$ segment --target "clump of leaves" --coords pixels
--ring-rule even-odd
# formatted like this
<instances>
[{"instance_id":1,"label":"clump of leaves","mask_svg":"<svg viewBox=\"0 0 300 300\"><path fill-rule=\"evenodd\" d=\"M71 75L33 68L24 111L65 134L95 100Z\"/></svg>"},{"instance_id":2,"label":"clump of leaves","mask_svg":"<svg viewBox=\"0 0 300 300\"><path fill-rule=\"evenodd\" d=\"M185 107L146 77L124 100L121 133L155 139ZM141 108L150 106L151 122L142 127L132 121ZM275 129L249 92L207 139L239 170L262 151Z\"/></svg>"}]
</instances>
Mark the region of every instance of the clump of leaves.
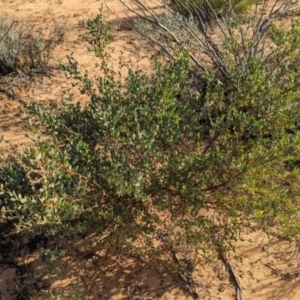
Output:
<instances>
[{"instance_id":1,"label":"clump of leaves","mask_svg":"<svg viewBox=\"0 0 300 300\"><path fill-rule=\"evenodd\" d=\"M89 44L93 47L92 49L98 56L102 54L103 54L104 47L111 41L113 40L113 36L111 27L108 23L104 21L102 14L102 8L98 10L101 12L93 19L89 19L85 21L86 26L89 31L90 35L89 34L88 40Z\"/></svg>"}]
</instances>

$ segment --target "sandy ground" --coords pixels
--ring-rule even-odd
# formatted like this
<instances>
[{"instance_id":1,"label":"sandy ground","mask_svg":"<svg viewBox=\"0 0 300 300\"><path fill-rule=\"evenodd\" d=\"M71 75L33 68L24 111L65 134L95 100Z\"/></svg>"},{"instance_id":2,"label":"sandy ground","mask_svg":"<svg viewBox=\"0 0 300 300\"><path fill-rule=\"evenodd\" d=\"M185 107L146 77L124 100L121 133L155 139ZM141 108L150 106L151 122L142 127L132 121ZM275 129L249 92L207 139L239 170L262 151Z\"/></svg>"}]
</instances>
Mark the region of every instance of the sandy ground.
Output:
<instances>
[{"instance_id":1,"label":"sandy ground","mask_svg":"<svg viewBox=\"0 0 300 300\"><path fill-rule=\"evenodd\" d=\"M300 300L300 257L297 246L284 242L271 246L267 237L262 232L249 233L244 235L244 242L237 242L237 252L227 257L233 272L241 288L241 295L237 294L236 287L225 265L220 260L212 265L206 264L197 266L193 273L194 287L200 299L212 299L229 300L234 299L277 300ZM44 273L43 278L48 284L39 288L41 292L36 294L33 299L54 299L42 291L49 290L64 295L81 287L89 287L91 299L177 299L194 299L185 292L181 282L168 275L163 276L158 274L153 269L144 270L133 261L109 261L104 268L94 252L90 258L74 254L83 252L87 242L92 242L92 236L71 241L72 247L60 262L61 272L59 278L50 280ZM56 48L51 62L54 68L50 77L38 76L33 84L15 90L15 96L24 100L45 101L57 106L69 92L71 85L59 67L59 61L66 61L66 56L72 52L83 70L88 70L93 74L99 73L93 53L87 51L88 45L85 39L87 31L82 21L96 16L103 1L91 0L33 0L29 1L19 0L0 0L1 11L12 15L18 20L42 27L48 31L56 25L64 26L65 32L63 43ZM111 11L104 6L103 15L105 20L110 21L115 31L115 39L108 47L116 68L121 52L125 59L139 69L146 71L149 67L149 55L135 55L133 44L140 39L130 29L120 21L120 17L125 17L125 8L116 0L110 0L106 2ZM17 102L6 95L0 93L0 134L3 138L0 151L7 151L9 143L14 145L29 142L23 131L24 124L21 120ZM0 252L0 299L22 299L17 287L21 275L17 271L16 266L5 264L4 254ZM19 257L19 265L26 269L30 267L31 273L41 274L45 268L45 262L35 250L31 251L29 246L19 250L20 241L16 240L9 244L5 241L0 241L2 250L7 247ZM85 101L75 90L76 100ZM39 241L34 247L40 247L44 244Z\"/></svg>"}]
</instances>

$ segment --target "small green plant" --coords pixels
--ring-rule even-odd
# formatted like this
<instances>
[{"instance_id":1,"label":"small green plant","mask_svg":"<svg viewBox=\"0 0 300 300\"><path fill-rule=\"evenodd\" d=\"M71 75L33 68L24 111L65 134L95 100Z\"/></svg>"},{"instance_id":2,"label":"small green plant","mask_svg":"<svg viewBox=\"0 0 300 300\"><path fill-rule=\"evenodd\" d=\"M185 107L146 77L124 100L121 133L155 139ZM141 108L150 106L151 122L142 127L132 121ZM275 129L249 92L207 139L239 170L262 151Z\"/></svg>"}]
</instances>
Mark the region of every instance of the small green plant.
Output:
<instances>
[{"instance_id":1,"label":"small green plant","mask_svg":"<svg viewBox=\"0 0 300 300\"><path fill-rule=\"evenodd\" d=\"M107 44L108 43L113 40L112 30L108 23L103 20L102 13L102 8L98 10L101 12L93 19L88 19L85 24L90 34L88 40L89 44L92 46L92 50L96 53L97 56L101 56L103 54L103 50L104 48Z\"/></svg>"},{"instance_id":2,"label":"small green plant","mask_svg":"<svg viewBox=\"0 0 300 300\"><path fill-rule=\"evenodd\" d=\"M14 21L12 17L6 15L0 16L0 72L1 76L13 73L24 73L36 70L45 70L49 63L54 49L61 41L64 33L61 29L57 28L46 37L41 30L38 30L23 23Z\"/></svg>"}]
</instances>

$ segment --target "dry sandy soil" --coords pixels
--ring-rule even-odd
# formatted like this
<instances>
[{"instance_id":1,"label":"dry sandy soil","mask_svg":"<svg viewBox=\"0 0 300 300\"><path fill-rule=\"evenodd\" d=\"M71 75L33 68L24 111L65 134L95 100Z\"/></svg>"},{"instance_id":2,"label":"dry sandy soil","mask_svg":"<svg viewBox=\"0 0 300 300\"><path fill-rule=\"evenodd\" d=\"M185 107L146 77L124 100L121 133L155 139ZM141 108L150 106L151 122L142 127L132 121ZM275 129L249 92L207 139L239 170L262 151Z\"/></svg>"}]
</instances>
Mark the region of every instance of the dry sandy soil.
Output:
<instances>
[{"instance_id":1,"label":"dry sandy soil","mask_svg":"<svg viewBox=\"0 0 300 300\"><path fill-rule=\"evenodd\" d=\"M67 294L78 290L77 297L71 299L84 299L84 295L80 295L80 289L89 290L90 299L179 299L194 299L186 291L181 281L168 275L159 275L152 269L144 270L132 260L118 261L101 262L101 255L95 253L85 253L84 249L88 243L93 243L93 235L69 241L69 250L55 267L60 275L57 279L48 277L44 274L46 262L35 249L51 244L58 248L62 241L48 241L42 238L32 241L16 239L0 241L0 299L30 299L26 294L34 285L35 291L32 299L67 299ZM234 275L235 279L221 260L211 265L198 265L193 273L194 289L200 299L212 299L229 300L233 299L280 300L300 300L300 257L297 246L284 242L271 246L266 235L260 232L253 233L249 230L244 237L244 242L237 242L236 259L233 254L227 257ZM83 70L89 70L93 75L98 73L93 54L87 50L88 44L85 39L87 31L82 20L95 17L102 2L95 0L1 0L1 13L5 12L10 14L20 21L24 21L37 26L43 26L47 31L56 25L63 25L66 31L63 43L56 48L51 62L54 68L50 77L38 76L32 84L15 89L15 97L25 100L46 101L56 105L68 94L71 85L58 66L60 61L66 61L66 56L72 52ZM108 47L113 62L117 66L118 58L122 51L124 57L139 69L146 71L150 68L148 55L140 56L134 54L134 43L139 39L129 27L121 23L120 18L126 16L125 9L117 0L109 0L105 3L112 11L104 7L103 14L105 20L110 21L115 31L115 39ZM8 151L10 143L14 145L28 142L22 130L23 125L20 113L17 108L18 102L10 98L4 93L0 94L0 133L3 137L0 151ZM51 298L44 290L50 290L54 293L62 295L61 298ZM21 280L26 274L32 276L32 281L20 284ZM84 98L74 91L76 99L83 102ZM41 276L43 280L34 280L34 275ZM237 295L237 282L241 289L241 293ZM12 257L18 257L17 264L12 262Z\"/></svg>"}]
</instances>

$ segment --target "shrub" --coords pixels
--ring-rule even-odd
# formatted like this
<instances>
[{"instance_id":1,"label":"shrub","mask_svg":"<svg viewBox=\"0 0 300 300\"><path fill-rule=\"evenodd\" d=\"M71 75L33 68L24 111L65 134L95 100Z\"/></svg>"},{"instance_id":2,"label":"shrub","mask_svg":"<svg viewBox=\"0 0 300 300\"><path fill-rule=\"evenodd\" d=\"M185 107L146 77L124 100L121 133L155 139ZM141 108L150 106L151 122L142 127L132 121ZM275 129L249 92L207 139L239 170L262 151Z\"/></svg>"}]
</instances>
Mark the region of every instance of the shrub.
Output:
<instances>
[{"instance_id":1,"label":"shrub","mask_svg":"<svg viewBox=\"0 0 300 300\"><path fill-rule=\"evenodd\" d=\"M63 35L63 30L57 27L45 39L45 34L43 34L42 30L38 30L23 23L15 21L13 18L7 15L0 16L0 75L6 75L12 73L25 73L37 69L41 70L48 66L49 61L51 58L52 53L57 44L61 42Z\"/></svg>"},{"instance_id":2,"label":"shrub","mask_svg":"<svg viewBox=\"0 0 300 300\"><path fill-rule=\"evenodd\" d=\"M102 16L102 8L99 9L99 14L93 19L88 19L86 22L86 26L90 33L90 34L87 39L90 45L93 46L92 50L97 54L95 55L101 56L103 53L105 47L109 42L113 40L113 36L111 26L105 22Z\"/></svg>"},{"instance_id":3,"label":"shrub","mask_svg":"<svg viewBox=\"0 0 300 300\"><path fill-rule=\"evenodd\" d=\"M257 41L246 38L239 40L234 34L226 36L216 56L223 59L202 69L186 47L173 47L169 61L160 52L153 57L153 76L146 77L130 68L124 79L121 71L117 74L107 66L107 58L96 46L95 51L101 61L102 76L91 79L87 72L82 75L73 56L63 68L90 100L85 107L66 101L58 110L32 103L28 108L32 126L39 128L39 134L49 136L48 140L35 139L35 146L24 152L21 166L30 182L31 190L17 193L18 187L10 186L8 191L14 204L8 213L2 208L3 217L10 218L12 209L19 218L17 229L25 232L68 235L91 231L96 232L101 239L100 246L108 253L112 247L121 255L130 255L143 261L178 272L186 281L193 268L193 263L197 253L218 252L221 256L239 236L239 231L253 221L270 233L298 240L300 227L297 215L299 208L299 170L296 163L299 153L299 77L300 45L299 24L295 21L287 32L271 23L266 34L274 46L266 56L256 49L263 37Z\"/></svg>"}]
</instances>

